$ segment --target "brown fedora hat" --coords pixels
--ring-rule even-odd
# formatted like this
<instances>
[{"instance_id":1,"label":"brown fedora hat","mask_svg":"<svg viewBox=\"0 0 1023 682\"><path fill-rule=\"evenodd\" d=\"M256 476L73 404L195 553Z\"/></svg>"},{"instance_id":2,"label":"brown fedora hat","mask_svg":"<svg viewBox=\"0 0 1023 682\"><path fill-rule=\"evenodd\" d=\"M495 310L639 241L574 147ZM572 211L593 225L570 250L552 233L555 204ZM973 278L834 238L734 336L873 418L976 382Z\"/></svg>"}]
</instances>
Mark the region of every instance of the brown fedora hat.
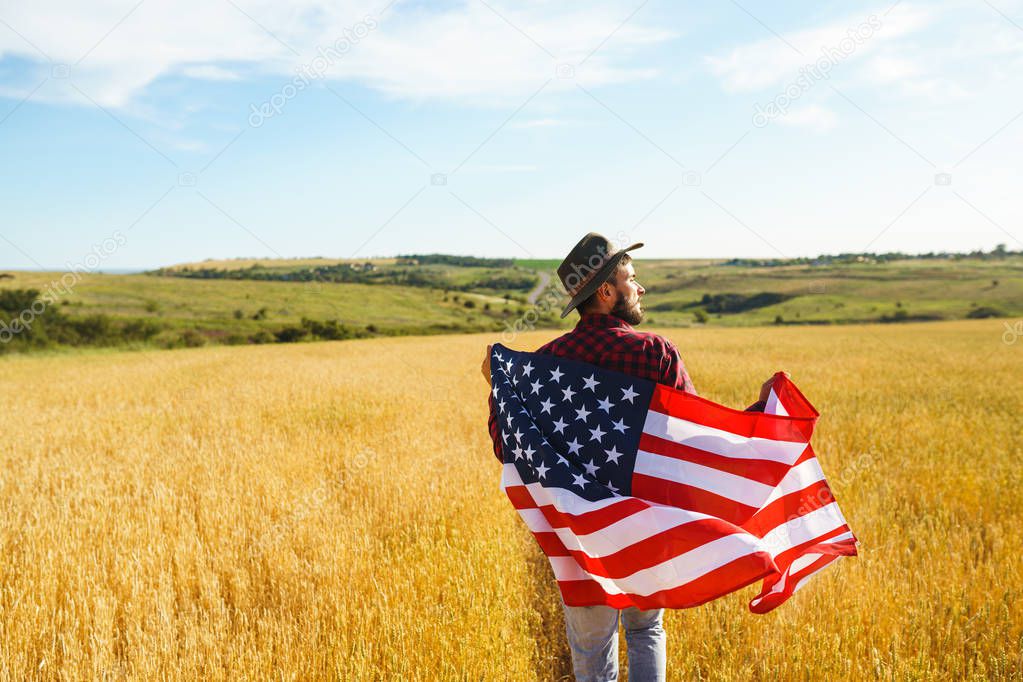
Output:
<instances>
[{"instance_id":1,"label":"brown fedora hat","mask_svg":"<svg viewBox=\"0 0 1023 682\"><path fill-rule=\"evenodd\" d=\"M599 286L605 282L618 265L627 252L642 247L644 243L637 243L620 250L616 250L614 244L604 236L592 231L582 238L559 266L557 271L562 283L571 299L561 314L562 318L593 294Z\"/></svg>"}]
</instances>

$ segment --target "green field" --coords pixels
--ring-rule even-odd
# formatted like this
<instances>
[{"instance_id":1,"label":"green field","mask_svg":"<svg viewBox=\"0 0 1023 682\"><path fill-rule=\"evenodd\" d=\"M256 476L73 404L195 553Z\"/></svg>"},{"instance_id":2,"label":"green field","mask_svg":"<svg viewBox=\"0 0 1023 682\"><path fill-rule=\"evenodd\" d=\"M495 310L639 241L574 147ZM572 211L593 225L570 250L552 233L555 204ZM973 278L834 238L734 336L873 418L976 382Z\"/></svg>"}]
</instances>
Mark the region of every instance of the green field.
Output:
<instances>
[{"instance_id":1,"label":"green field","mask_svg":"<svg viewBox=\"0 0 1023 682\"><path fill-rule=\"evenodd\" d=\"M286 341L367 336L492 331L529 328L568 328L576 317L558 318L563 299L553 291L534 288L558 265L554 260L514 261L504 266L413 263L384 259L356 263L351 271L346 261L323 259L271 261L229 260L176 266L145 275L86 274L51 307L68 320L102 316L120 325L133 321L148 324L157 330L142 344L163 346ZM885 262L864 262L737 265L721 260L635 260L638 279L648 289L644 301L650 323L679 327L862 323L1023 316L1023 256L1011 254L995 258L904 259ZM0 290L48 290L64 272L0 272ZM288 278L343 276L361 281L284 281ZM335 324L334 336L317 336L315 324ZM516 288L494 287L506 279L520 282ZM13 318L19 311L0 308L1 317ZM529 294L540 297L538 306L528 303ZM119 345L103 341L79 345Z\"/></svg>"}]
</instances>

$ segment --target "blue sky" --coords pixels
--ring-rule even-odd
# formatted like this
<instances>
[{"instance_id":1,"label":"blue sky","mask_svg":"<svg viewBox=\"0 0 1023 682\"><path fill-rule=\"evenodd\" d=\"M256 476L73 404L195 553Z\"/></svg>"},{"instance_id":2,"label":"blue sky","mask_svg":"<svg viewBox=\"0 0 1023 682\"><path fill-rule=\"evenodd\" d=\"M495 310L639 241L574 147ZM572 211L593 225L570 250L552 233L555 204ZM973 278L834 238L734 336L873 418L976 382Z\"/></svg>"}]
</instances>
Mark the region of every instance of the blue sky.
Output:
<instances>
[{"instance_id":1,"label":"blue sky","mask_svg":"<svg viewBox=\"0 0 1023 682\"><path fill-rule=\"evenodd\" d=\"M363 2L207 0L78 3L58 0L0 8L0 268L65 268L120 234L116 249L102 249L102 269L150 267L211 257L260 256L362 257L433 251L491 256L560 257L588 230L647 243L645 257L796 256L855 251L1023 248L1023 204L1018 200L1023 131L1023 0L855 3L725 2L495 0Z\"/></svg>"}]
</instances>

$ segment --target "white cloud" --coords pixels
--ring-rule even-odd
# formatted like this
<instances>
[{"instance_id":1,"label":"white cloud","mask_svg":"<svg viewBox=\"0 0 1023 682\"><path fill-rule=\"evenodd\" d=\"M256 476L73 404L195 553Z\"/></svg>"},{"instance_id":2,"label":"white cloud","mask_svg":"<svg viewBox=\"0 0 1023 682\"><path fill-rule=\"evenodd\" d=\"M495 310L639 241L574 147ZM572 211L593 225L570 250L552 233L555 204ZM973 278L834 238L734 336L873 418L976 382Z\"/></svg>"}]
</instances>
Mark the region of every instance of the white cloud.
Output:
<instances>
[{"instance_id":1,"label":"white cloud","mask_svg":"<svg viewBox=\"0 0 1023 682\"><path fill-rule=\"evenodd\" d=\"M779 123L789 126L807 128L817 132L825 132L834 128L837 123L837 117L832 110L816 105L810 105L792 109L779 119Z\"/></svg>"},{"instance_id":2,"label":"white cloud","mask_svg":"<svg viewBox=\"0 0 1023 682\"><path fill-rule=\"evenodd\" d=\"M720 78L725 89L734 92L762 90L774 86L781 86L795 78L801 67L812 65L823 59L836 64L860 58L887 42L925 27L931 21L931 11L901 2L885 16L884 8L877 8L820 26L781 34L784 40L771 36L733 48L727 54L706 56L705 63L712 73Z\"/></svg>"},{"instance_id":3,"label":"white cloud","mask_svg":"<svg viewBox=\"0 0 1023 682\"><path fill-rule=\"evenodd\" d=\"M554 75L557 63L574 64L576 78L593 85L650 78L658 72L629 64L634 51L672 38L672 33L646 26L641 15L620 26L634 6L624 0L605 0L601 3L529 1L518 4L464 0L434 10L425 5L394 4L386 15L370 19L377 25L364 36L352 32L381 5L363 0L338 4L324 0L205 2L201 0L182 0L176 3L99 0L89 3L61 0L45 4L20 3L5 11L4 19L26 39L6 30L0 31L0 58L13 56L37 62L36 82L51 73L51 63L71 65L71 81L53 82L37 95L42 99L81 100L71 82L105 107L126 107L160 77L177 73L194 78L223 80L261 73L290 78L297 68L310 65L320 47L327 47L348 36L350 49L325 72L328 78L354 80L398 98L458 98L481 103L493 98L523 98ZM572 81L554 78L551 89L571 87ZM597 53L585 58L611 34L615 33ZM26 94L32 87L20 82L15 89Z\"/></svg>"},{"instance_id":4,"label":"white cloud","mask_svg":"<svg viewBox=\"0 0 1023 682\"><path fill-rule=\"evenodd\" d=\"M194 66L188 66L182 69L181 73L187 77L204 80L221 81L233 81L240 80L241 76L236 72L214 65L198 65Z\"/></svg>"}]
</instances>

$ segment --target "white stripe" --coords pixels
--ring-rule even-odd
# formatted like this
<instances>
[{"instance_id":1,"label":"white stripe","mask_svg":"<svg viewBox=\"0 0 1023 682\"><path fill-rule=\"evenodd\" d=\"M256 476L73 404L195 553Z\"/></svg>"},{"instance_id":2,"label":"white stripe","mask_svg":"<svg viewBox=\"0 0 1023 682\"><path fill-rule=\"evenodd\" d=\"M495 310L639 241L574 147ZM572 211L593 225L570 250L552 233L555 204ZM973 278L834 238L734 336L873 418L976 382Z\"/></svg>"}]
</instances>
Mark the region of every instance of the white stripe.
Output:
<instances>
[{"instance_id":1,"label":"white stripe","mask_svg":"<svg viewBox=\"0 0 1023 682\"><path fill-rule=\"evenodd\" d=\"M528 484L524 484L517 470L513 464L504 464L501 487L503 491L508 487L526 485L528 491L535 500L539 500L541 496L547 502L538 502L538 504L553 504L559 511L576 515L599 509L616 504L630 498L621 496L592 501L582 497L570 490L556 487L546 488L537 482Z\"/></svg>"},{"instance_id":2,"label":"white stripe","mask_svg":"<svg viewBox=\"0 0 1023 682\"><path fill-rule=\"evenodd\" d=\"M818 553L808 553L800 556L791 562L787 572L793 574L808 566L823 555Z\"/></svg>"},{"instance_id":3,"label":"white stripe","mask_svg":"<svg viewBox=\"0 0 1023 682\"><path fill-rule=\"evenodd\" d=\"M760 508L770 497L775 488L751 479L702 465L640 450L637 454L634 472L695 487L755 508Z\"/></svg>"},{"instance_id":4,"label":"white stripe","mask_svg":"<svg viewBox=\"0 0 1023 682\"><path fill-rule=\"evenodd\" d=\"M793 588L793 594L800 589L813 577L826 568L834 564L834 561L832 561L806 575L797 582ZM840 555L838 558L842 558Z\"/></svg>"},{"instance_id":5,"label":"white stripe","mask_svg":"<svg viewBox=\"0 0 1023 682\"><path fill-rule=\"evenodd\" d=\"M647 414L643 430L647 434L718 455L740 459L760 459L793 464L807 447L807 442L780 441L758 437L743 437L724 430L698 424L651 410Z\"/></svg>"},{"instance_id":6,"label":"white stripe","mask_svg":"<svg viewBox=\"0 0 1023 682\"><path fill-rule=\"evenodd\" d=\"M566 547L571 550L583 551L589 557L598 558L614 554L657 534L694 521L711 518L706 515L660 505L638 512L588 534L577 535L569 528L561 528L553 529Z\"/></svg>"},{"instance_id":7,"label":"white stripe","mask_svg":"<svg viewBox=\"0 0 1023 682\"><path fill-rule=\"evenodd\" d=\"M773 387L771 390L765 406L764 412L768 414L773 414L785 416L789 414L785 407L781 402Z\"/></svg>"},{"instance_id":8,"label":"white stripe","mask_svg":"<svg viewBox=\"0 0 1023 682\"><path fill-rule=\"evenodd\" d=\"M824 474L817 459L813 457L790 469L783 478L762 503L760 507L765 507L775 500L792 493L797 492L825 479Z\"/></svg>"},{"instance_id":9,"label":"white stripe","mask_svg":"<svg viewBox=\"0 0 1023 682\"><path fill-rule=\"evenodd\" d=\"M566 557L571 561L564 561L565 557L551 557L550 561L557 581L595 580L607 594L627 593L645 596L688 583L730 562L763 549L754 537L743 533L717 539L657 565L644 569L624 578L610 579L594 575L584 570L572 557Z\"/></svg>"},{"instance_id":10,"label":"white stripe","mask_svg":"<svg viewBox=\"0 0 1023 682\"><path fill-rule=\"evenodd\" d=\"M831 503L776 527L764 535L763 540L768 549L774 557L792 547L814 539L845 524L845 521L836 503Z\"/></svg>"}]
</instances>

